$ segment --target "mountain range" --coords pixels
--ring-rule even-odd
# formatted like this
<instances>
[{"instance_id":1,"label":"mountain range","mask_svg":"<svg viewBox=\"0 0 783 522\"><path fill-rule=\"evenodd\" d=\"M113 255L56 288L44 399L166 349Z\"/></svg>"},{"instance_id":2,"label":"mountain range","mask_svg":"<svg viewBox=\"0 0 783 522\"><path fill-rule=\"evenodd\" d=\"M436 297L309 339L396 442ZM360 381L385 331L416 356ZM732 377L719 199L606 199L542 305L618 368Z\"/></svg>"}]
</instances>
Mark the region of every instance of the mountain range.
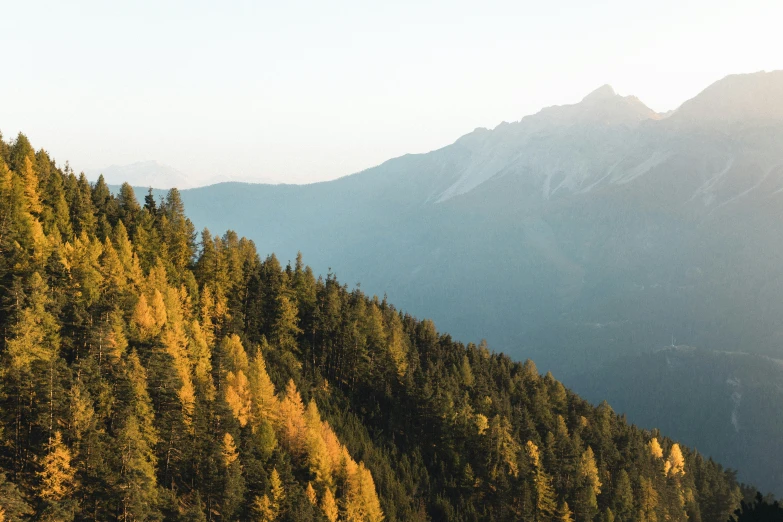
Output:
<instances>
[{"instance_id":1,"label":"mountain range","mask_svg":"<svg viewBox=\"0 0 783 522\"><path fill-rule=\"evenodd\" d=\"M531 358L593 401L606 399L643 426L667 426L669 432L733 467L745 458L754 464L742 467L740 478L783 494L783 465L765 457L783 435L783 415L774 405L783 400L783 266L783 237L776 230L783 214L783 71L730 76L718 81L671 113L658 115L633 96L623 97L604 85L574 105L552 107L492 129L477 129L443 148L425 154L405 155L343 179L303 186L226 183L181 192L196 226L217 230L231 228L252 239L261 251L292 260L300 249L318 274L331 270L370 293L386 294L407 311L430 318L457 338L473 342L485 337L491 346L516 358ZM619 367L660 386L655 395L643 390L633 397L620 385ZM706 424L690 413L708 407L714 418ZM691 393L694 382L702 382L701 394Z\"/></svg>"},{"instance_id":2,"label":"mountain range","mask_svg":"<svg viewBox=\"0 0 783 522\"><path fill-rule=\"evenodd\" d=\"M196 178L168 165L152 160L147 160L124 165L112 165L98 169L86 169L85 173L88 179L94 182L102 175L106 183L117 185L127 182L133 186L167 190L173 187L181 189L212 185L233 180L261 183L273 183L271 180L257 177L230 175L225 174L213 176L203 179Z\"/></svg>"}]
</instances>

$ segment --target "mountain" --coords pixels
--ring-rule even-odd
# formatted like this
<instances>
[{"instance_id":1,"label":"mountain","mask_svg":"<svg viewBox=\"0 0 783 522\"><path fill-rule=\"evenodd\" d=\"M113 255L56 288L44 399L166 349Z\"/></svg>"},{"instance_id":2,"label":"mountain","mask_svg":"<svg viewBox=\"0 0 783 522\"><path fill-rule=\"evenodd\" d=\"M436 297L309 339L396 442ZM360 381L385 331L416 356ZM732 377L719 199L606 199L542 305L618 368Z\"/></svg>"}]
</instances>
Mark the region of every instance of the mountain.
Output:
<instances>
[{"instance_id":1,"label":"mountain","mask_svg":"<svg viewBox=\"0 0 783 522\"><path fill-rule=\"evenodd\" d=\"M91 181L97 181L99 176L103 175L106 183L113 185L119 185L126 182L139 187L151 187L159 189L169 189L173 187L186 188L197 186L187 175L172 167L151 160L137 162L126 165L113 165L100 169L93 169L85 172Z\"/></svg>"},{"instance_id":2,"label":"mountain","mask_svg":"<svg viewBox=\"0 0 783 522\"><path fill-rule=\"evenodd\" d=\"M783 119L783 100L781 96L781 85L783 81L783 71L729 76L705 89L699 96L683 104L676 112L674 120L697 125L710 125L732 123L756 124L763 123L772 123Z\"/></svg>"},{"instance_id":3,"label":"mountain","mask_svg":"<svg viewBox=\"0 0 783 522\"><path fill-rule=\"evenodd\" d=\"M647 354L674 343L716 352L741 352L783 360L783 300L782 236L775 230L783 215L783 75L773 72L726 77L668 115L657 115L634 97L621 97L605 85L575 105L550 108L493 129L477 129L438 151L396 158L363 172L334 181L303 186L224 184L181 192L198 229L233 230L252 239L260 251L293 260L300 249L318 273L333 269L344 281L359 282L367 292L384 294L412 314L431 317L459 340L482 339L515 358L532 357L541 368L555 372L578 391L625 405L623 392L593 378L621 359L645 372ZM737 438L718 436L711 455L742 470L740 477L783 494L783 468L759 447L750 467L742 467ZM652 428L677 416L679 428L671 433L693 444L709 435L693 418L678 412L673 401L654 411L627 410L629 418ZM775 422L764 423L764 436L773 441L783 437L782 413L774 409ZM710 361L697 354L690 366L695 375L713 371ZM731 414L723 414L720 433L734 433ZM660 400L685 396L685 383ZM731 360L741 374L747 359ZM740 415L757 407L743 400ZM780 380L768 384L780 391ZM701 429L699 438L687 439Z\"/></svg>"},{"instance_id":4,"label":"mountain","mask_svg":"<svg viewBox=\"0 0 783 522\"><path fill-rule=\"evenodd\" d=\"M568 390L549 373L541 375L533 361L518 362L489 350L486 343L465 345L379 298L342 284L332 275L317 277L301 260L283 267L274 255L260 258L252 242L231 232L214 237L205 231L199 246L179 192L172 188L160 203L145 199L143 208L127 184L114 196L103 180L91 185L84 176L60 170L41 148L37 153L22 134L13 143L0 145L0 389L0 520L112 520L336 522L569 520L592 521L626 520L723 521L755 491L739 485L733 472L659 432L635 428L604 403L595 407ZM780 509L760 501L742 504L743 510Z\"/></svg>"},{"instance_id":5,"label":"mountain","mask_svg":"<svg viewBox=\"0 0 783 522\"><path fill-rule=\"evenodd\" d=\"M103 175L106 183L113 186L118 186L126 182L135 187L162 189L167 190L174 187L181 189L205 186L232 181L263 183L275 183L271 180L266 178L223 174L211 176L207 178L198 178L187 175L172 167L153 161L143 161L125 165L114 165L101 169L90 169L85 172L90 181L97 181L100 175Z\"/></svg>"}]
</instances>

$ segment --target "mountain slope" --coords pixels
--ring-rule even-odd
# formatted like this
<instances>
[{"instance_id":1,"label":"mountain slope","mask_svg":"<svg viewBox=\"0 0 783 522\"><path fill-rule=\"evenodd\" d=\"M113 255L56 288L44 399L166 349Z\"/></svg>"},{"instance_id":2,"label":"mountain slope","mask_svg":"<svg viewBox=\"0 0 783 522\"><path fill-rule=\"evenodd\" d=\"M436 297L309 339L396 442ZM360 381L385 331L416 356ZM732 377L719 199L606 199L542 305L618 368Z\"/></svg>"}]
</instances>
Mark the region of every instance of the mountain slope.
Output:
<instances>
[{"instance_id":1,"label":"mountain slope","mask_svg":"<svg viewBox=\"0 0 783 522\"><path fill-rule=\"evenodd\" d=\"M732 472L669 438L631 426L605 403L596 408L569 391L549 374L541 376L533 362L518 363L474 344L464 345L382 300L342 285L331 275L318 279L300 259L284 268L273 255L261 261L252 242L231 232L217 238L204 231L198 250L179 192L172 189L160 204L148 199L142 208L127 184L114 197L103 181L90 186L85 177L57 169L42 149L36 153L22 134L13 144L0 143L0 303L0 361L0 515L11 520L259 520L300 521L553 520L726 520L744 494Z\"/></svg>"},{"instance_id":2,"label":"mountain slope","mask_svg":"<svg viewBox=\"0 0 783 522\"><path fill-rule=\"evenodd\" d=\"M664 119L633 98L621 97L605 86L575 105L551 108L491 130L479 129L434 152L400 157L358 174L327 183L299 186L224 184L182 192L197 228L232 229L253 239L261 252L275 252L285 260L302 250L319 273L333 268L342 278L375 293L386 292L393 301L416 314L428 314L460 340L484 338L513 357L533 357L542 368L554 370L569 385L585 370L598 370L621 356L643 353L677 342L716 351L740 351L780 358L783 335L779 319L783 314L783 270L777 260L783 256L783 240L772 225L783 219L783 118L777 108L783 98L783 78L779 72L732 76L720 81ZM776 478L762 485L783 493L783 469L759 455L762 476ZM714 454L734 465L734 441L724 440ZM618 399L607 388L598 394L612 401ZM771 440L781 438L783 431L766 433ZM754 479L754 468L742 478Z\"/></svg>"}]
</instances>

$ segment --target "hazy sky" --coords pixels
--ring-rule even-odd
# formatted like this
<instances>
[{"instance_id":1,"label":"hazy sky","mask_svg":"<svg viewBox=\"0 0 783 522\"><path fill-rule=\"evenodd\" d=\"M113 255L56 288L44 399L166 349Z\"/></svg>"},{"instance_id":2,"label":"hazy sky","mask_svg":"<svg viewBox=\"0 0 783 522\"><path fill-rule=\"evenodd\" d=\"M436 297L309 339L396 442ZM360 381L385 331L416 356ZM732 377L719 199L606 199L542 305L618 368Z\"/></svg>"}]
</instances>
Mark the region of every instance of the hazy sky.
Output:
<instances>
[{"instance_id":1,"label":"hazy sky","mask_svg":"<svg viewBox=\"0 0 783 522\"><path fill-rule=\"evenodd\" d=\"M31 0L0 4L0 46L3 52L0 79L0 129L7 140L22 129L37 147L45 146L60 164L68 159L76 170L154 159L201 179L216 175L269 178L280 181L309 182L350 174L407 152L425 152L445 145L478 126L493 127L502 121L514 121L545 106L576 102L593 89L608 82L621 94L635 94L656 111L671 110L717 79L731 73L783 69L782 2L778 0L542 1L333 1L39 2Z\"/></svg>"}]
</instances>

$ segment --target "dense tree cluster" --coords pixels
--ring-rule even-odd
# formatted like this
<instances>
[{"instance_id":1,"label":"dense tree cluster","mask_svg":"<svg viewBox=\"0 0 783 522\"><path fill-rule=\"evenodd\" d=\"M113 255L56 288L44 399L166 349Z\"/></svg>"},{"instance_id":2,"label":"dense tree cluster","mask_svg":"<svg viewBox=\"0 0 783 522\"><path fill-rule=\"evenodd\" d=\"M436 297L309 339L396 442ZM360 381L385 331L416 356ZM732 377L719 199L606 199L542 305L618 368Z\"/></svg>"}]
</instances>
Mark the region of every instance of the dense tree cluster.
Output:
<instances>
[{"instance_id":1,"label":"dense tree cluster","mask_svg":"<svg viewBox=\"0 0 783 522\"><path fill-rule=\"evenodd\" d=\"M0 140L0 359L0 520L104 520L415 521L419 520L642 521L727 521L743 497L732 472L657 433L635 429L605 403L596 408L574 395L549 374L541 376L531 361L521 364L489 351L485 343L463 345L381 300L340 284L333 275L317 279L300 257L283 267L273 255L262 260L251 242L230 231L221 236L195 232L175 188L160 202L149 195L141 205L128 184L114 194L101 179L93 185L69 168L59 169L44 150L35 151L22 134L10 144Z\"/></svg>"}]
</instances>

